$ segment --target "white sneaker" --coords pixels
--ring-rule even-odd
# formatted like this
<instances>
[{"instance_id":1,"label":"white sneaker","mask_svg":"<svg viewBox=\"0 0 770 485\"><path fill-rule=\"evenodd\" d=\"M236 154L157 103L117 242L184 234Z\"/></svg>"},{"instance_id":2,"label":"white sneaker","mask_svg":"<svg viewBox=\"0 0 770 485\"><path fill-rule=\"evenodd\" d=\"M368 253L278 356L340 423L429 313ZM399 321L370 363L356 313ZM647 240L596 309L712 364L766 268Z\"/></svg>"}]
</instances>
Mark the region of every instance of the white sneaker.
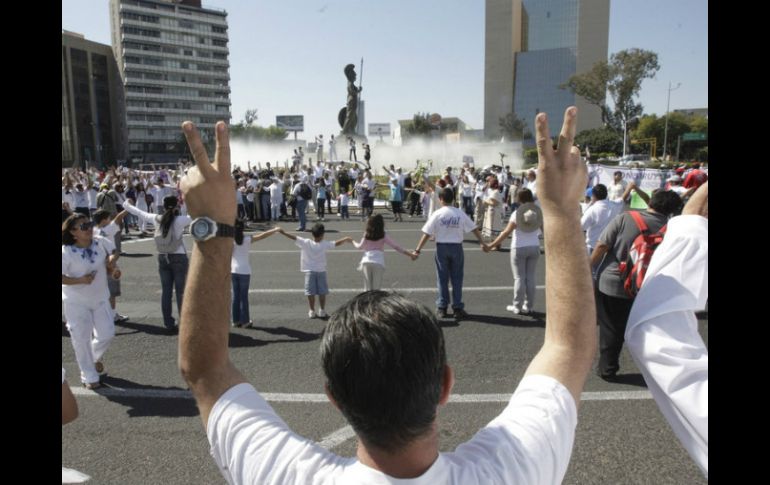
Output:
<instances>
[{"instance_id":1,"label":"white sneaker","mask_svg":"<svg viewBox=\"0 0 770 485\"><path fill-rule=\"evenodd\" d=\"M521 313L525 314L529 314L531 312L527 305L525 303L522 307Z\"/></svg>"},{"instance_id":2,"label":"white sneaker","mask_svg":"<svg viewBox=\"0 0 770 485\"><path fill-rule=\"evenodd\" d=\"M521 310L517 307L514 305L508 305L507 307L506 305L506 310L514 313L515 314L520 314Z\"/></svg>"},{"instance_id":3,"label":"white sneaker","mask_svg":"<svg viewBox=\"0 0 770 485\"><path fill-rule=\"evenodd\" d=\"M324 318L328 316L324 309L320 309L317 314L318 317L320 318Z\"/></svg>"},{"instance_id":4,"label":"white sneaker","mask_svg":"<svg viewBox=\"0 0 770 485\"><path fill-rule=\"evenodd\" d=\"M316 317L316 315L315 311L311 310L309 310L308 315L309 319L310 317L311 319Z\"/></svg>"}]
</instances>

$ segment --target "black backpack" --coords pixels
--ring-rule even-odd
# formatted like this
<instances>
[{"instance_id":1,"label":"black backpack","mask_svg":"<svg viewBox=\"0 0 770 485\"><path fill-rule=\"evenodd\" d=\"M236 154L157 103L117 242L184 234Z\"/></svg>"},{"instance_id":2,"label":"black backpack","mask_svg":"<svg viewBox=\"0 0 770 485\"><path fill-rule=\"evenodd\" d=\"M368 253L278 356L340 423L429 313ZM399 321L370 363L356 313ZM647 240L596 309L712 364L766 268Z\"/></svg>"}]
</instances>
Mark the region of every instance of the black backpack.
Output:
<instances>
[{"instance_id":1,"label":"black backpack","mask_svg":"<svg viewBox=\"0 0 770 485\"><path fill-rule=\"evenodd\" d=\"M301 183L300 185L299 194L304 200L308 200L312 199L312 191L309 186L305 183Z\"/></svg>"}]
</instances>

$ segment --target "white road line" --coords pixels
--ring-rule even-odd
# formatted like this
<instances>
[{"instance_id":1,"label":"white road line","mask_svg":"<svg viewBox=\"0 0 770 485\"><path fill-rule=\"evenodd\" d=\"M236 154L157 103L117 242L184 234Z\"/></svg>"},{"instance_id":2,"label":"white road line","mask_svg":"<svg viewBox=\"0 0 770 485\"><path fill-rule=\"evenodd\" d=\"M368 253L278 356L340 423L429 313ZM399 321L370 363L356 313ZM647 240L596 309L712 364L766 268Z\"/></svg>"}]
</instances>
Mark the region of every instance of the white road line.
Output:
<instances>
[{"instance_id":1,"label":"white road line","mask_svg":"<svg viewBox=\"0 0 770 485\"><path fill-rule=\"evenodd\" d=\"M322 447L330 451L335 447L356 436L355 432L353 431L352 426L348 425L324 437L318 444Z\"/></svg>"},{"instance_id":2,"label":"white road line","mask_svg":"<svg viewBox=\"0 0 770 485\"><path fill-rule=\"evenodd\" d=\"M249 294L304 294L304 289L301 288L297 289L250 289ZM508 291L512 291L513 286L497 286L495 287L463 287L463 292L485 292ZM394 290L403 293L433 293L437 292L437 288L433 286L431 287L409 288L382 288L385 290ZM365 291L361 288L331 288L330 291L337 293L353 293L357 294ZM539 285L535 288L541 291L545 289L545 285Z\"/></svg>"},{"instance_id":3,"label":"white road line","mask_svg":"<svg viewBox=\"0 0 770 485\"><path fill-rule=\"evenodd\" d=\"M97 391L92 391L81 387L71 386L73 394L80 396L92 396L102 395L106 397L146 398L183 399L193 399L190 391L178 389L144 389L140 388L124 389L106 385ZM618 391L582 392L581 401L632 400L652 399L652 394L647 390L642 391ZM260 393L267 402L291 402L314 403L325 403L329 402L326 394L300 393ZM451 394L449 403L507 403L510 399L512 394Z\"/></svg>"}]
</instances>

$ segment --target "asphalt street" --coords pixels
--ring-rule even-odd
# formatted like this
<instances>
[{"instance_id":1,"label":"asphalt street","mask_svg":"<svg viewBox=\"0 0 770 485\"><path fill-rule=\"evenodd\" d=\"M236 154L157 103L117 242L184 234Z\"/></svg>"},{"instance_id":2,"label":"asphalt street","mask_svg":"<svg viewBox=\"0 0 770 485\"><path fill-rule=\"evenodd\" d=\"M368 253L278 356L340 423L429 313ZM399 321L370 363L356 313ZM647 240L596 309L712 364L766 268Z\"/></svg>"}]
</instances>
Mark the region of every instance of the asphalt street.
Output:
<instances>
[{"instance_id":1,"label":"asphalt street","mask_svg":"<svg viewBox=\"0 0 770 485\"><path fill-rule=\"evenodd\" d=\"M79 388L79 373L67 332L62 330L62 363L80 406L80 418L62 428L62 465L92 475L92 483L149 484L225 484L209 454L207 439L196 407L177 369L177 337L163 334L160 307L160 287L154 242L134 239L123 242L122 295L118 300L118 311L131 319L116 326L116 336L103 361L109 375L103 379L107 386L95 392ZM344 419L324 397L318 350L324 319L308 319L297 246L279 234L251 245L250 311L254 329L232 328L230 339L231 359L295 431L321 443L340 455L354 456L355 443ZM495 417L502 409L543 341L545 319L544 282L545 260L542 255L538 264L538 297L535 316L517 316L504 310L511 303L513 282L506 242L500 252L482 253L472 233L466 236L464 299L470 318L458 323L451 319L442 321L450 364L455 368L456 380L452 401L439 411L440 447L449 452ZM608 383L591 374L586 385L572 458L564 484L696 484L707 483L674 435L658 409L628 353L623 350L619 383ZM383 287L398 290L430 308L435 308L436 288L433 243L428 243L417 261L387 250ZM356 270L361 254L351 245L344 245L328 253L329 313L363 288L362 275ZM405 218L403 224L386 217L387 234L407 249L415 248L423 220ZM336 214L326 217L327 240L362 236L363 224L360 220L340 221ZM699 329L708 344L708 314L700 313ZM283 222L280 226L292 231L297 223ZM184 240L188 250L193 245L188 235ZM254 225L258 231L271 226Z\"/></svg>"}]
</instances>

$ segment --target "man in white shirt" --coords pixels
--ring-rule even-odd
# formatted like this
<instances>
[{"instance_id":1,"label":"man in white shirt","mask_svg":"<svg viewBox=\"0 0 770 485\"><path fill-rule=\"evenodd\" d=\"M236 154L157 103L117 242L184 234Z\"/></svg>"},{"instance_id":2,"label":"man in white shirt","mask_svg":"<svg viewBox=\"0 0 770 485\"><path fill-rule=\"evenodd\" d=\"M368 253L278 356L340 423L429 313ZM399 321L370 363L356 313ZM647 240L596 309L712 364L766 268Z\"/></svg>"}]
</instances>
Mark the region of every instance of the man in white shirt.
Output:
<instances>
[{"instance_id":1,"label":"man in white shirt","mask_svg":"<svg viewBox=\"0 0 770 485\"><path fill-rule=\"evenodd\" d=\"M450 278L452 285L452 307L455 320L460 320L468 317L462 298L462 290L464 271L464 256L462 245L465 232L474 232L482 248L487 252L488 248L484 242L480 231L469 217L461 210L453 206L454 198L454 189L450 187L444 187L439 194L441 208L433 213L422 228L423 234L416 247L415 253L419 254L422 248L431 236L436 240L436 255L435 260L437 271L437 279L439 294L436 301L437 315L441 318L448 318L447 309L449 305L449 284Z\"/></svg>"},{"instance_id":2,"label":"man in white shirt","mask_svg":"<svg viewBox=\"0 0 770 485\"><path fill-rule=\"evenodd\" d=\"M577 423L577 405L596 350L595 313L591 282L575 204L584 189L585 169L573 144L576 127L576 107L566 111L558 150L552 150L545 112L536 119L546 239L547 322L544 342L503 413L453 453L439 453L438 408L449 400L455 373L447 363L442 328L428 309L391 292L366 292L352 299L330 317L323 337L321 353L328 397L351 423L359 438L356 458L342 458L293 433L231 362L228 353L231 238L219 237L194 243L179 339L179 367L195 398L211 445L211 453L228 483L400 483L407 478L411 484L560 483L566 473ZM228 133L223 122L216 124L217 160L211 165L193 123L185 122L184 131L197 164L183 180L182 187L192 217L205 216L228 225L235 220L235 201L230 196L231 186Z\"/></svg>"},{"instance_id":3,"label":"man in white shirt","mask_svg":"<svg viewBox=\"0 0 770 485\"><path fill-rule=\"evenodd\" d=\"M612 202L625 202L626 188L627 190L628 182L623 180L624 174L620 171L616 171L613 175L613 182L608 188L608 200Z\"/></svg>"},{"instance_id":4,"label":"man in white shirt","mask_svg":"<svg viewBox=\"0 0 770 485\"><path fill-rule=\"evenodd\" d=\"M601 184L597 184L592 190L591 202L581 217L581 229L586 232L586 245L589 256L592 253L598 239L604 229L616 214L615 210L607 200L607 189L605 185Z\"/></svg>"},{"instance_id":5,"label":"man in white shirt","mask_svg":"<svg viewBox=\"0 0 770 485\"><path fill-rule=\"evenodd\" d=\"M694 312L703 309L708 299L708 182L692 196L681 215L669 220L665 237L651 259L644 281L631 309L625 334L628 349L641 372L655 400L677 437L708 479L708 351L698 331L698 325Z\"/></svg>"}]
</instances>

